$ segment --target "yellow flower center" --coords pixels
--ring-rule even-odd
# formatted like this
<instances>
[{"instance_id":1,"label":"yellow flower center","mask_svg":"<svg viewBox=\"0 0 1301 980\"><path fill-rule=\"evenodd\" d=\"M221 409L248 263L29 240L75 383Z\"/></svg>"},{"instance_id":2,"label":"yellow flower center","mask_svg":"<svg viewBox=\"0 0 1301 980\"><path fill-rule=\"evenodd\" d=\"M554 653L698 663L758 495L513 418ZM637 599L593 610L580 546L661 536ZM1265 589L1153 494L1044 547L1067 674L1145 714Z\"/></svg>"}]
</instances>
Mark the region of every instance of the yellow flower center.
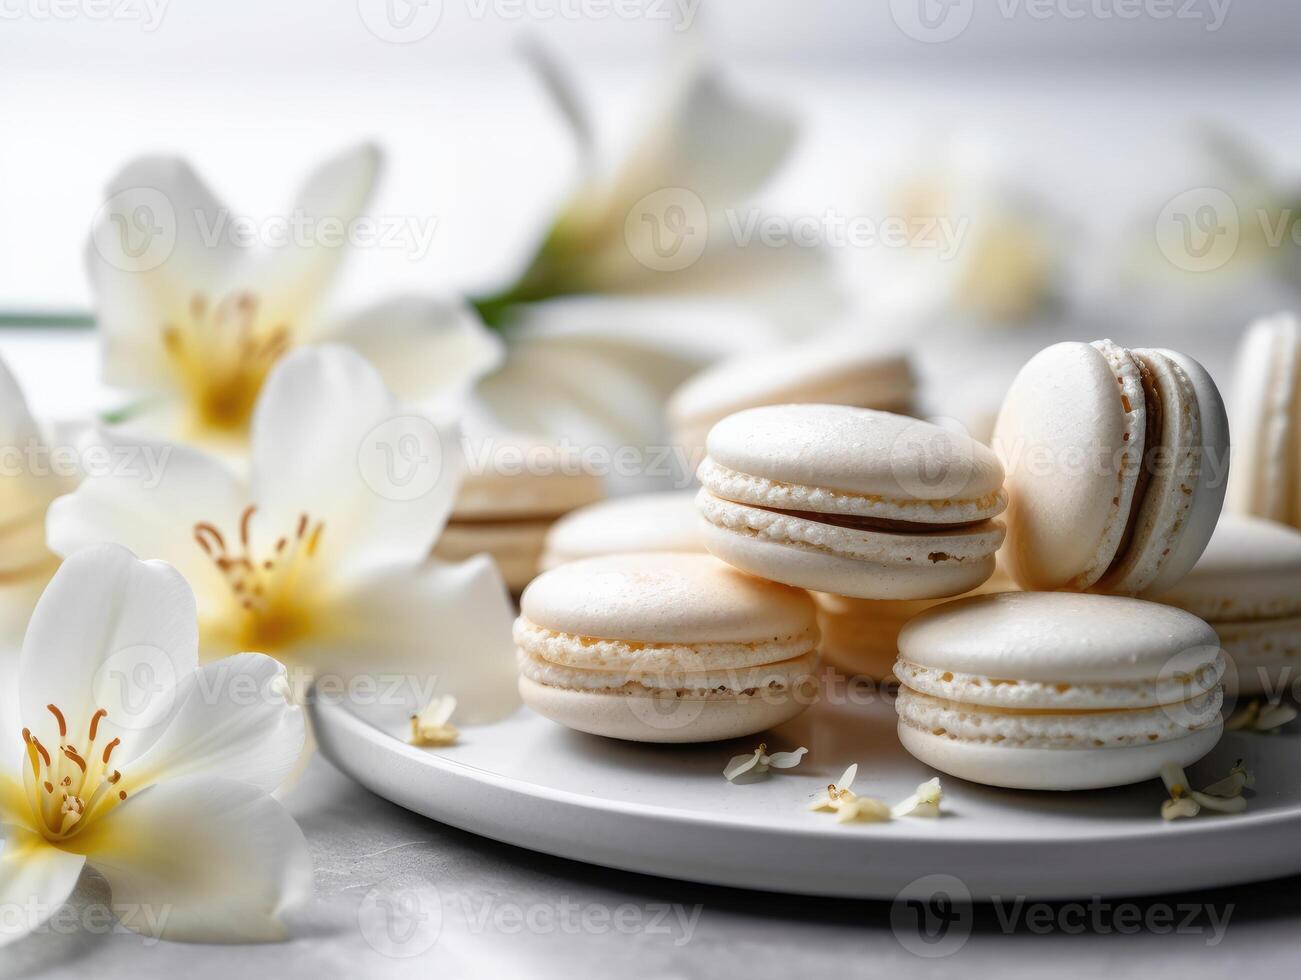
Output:
<instances>
[{"instance_id":1,"label":"yellow flower center","mask_svg":"<svg viewBox=\"0 0 1301 980\"><path fill-rule=\"evenodd\" d=\"M256 507L250 506L243 512L239 526L239 551L232 550L219 530L211 523L202 522L194 526L195 539L225 577L239 611L231 620L218 623L213 627L225 634L235 648L269 653L283 649L306 632L310 623L310 612L316 556L324 527L323 521L313 522L307 514L301 515L292 534L279 537L268 553L259 556L251 541L250 526Z\"/></svg>"},{"instance_id":2,"label":"yellow flower center","mask_svg":"<svg viewBox=\"0 0 1301 980\"><path fill-rule=\"evenodd\" d=\"M98 744L100 723L107 715L106 709L98 709L90 718L86 740L79 747L68 738L69 729L63 712L53 703L48 708L58 723L60 743L52 753L27 728L22 732L28 756L30 779L25 780L28 798L38 831L50 842L67 841L127 798L127 792L118 786L123 774L111 767L110 759L121 739L114 738L101 748Z\"/></svg>"},{"instance_id":3,"label":"yellow flower center","mask_svg":"<svg viewBox=\"0 0 1301 980\"><path fill-rule=\"evenodd\" d=\"M214 307L203 294L196 294L191 300L188 319L180 323L166 323L162 328L162 341L187 396L192 423L197 428L240 433L246 429L263 382L275 362L290 347L291 333L288 323L269 326L259 322L259 301L253 293L240 291L226 295Z\"/></svg>"}]
</instances>

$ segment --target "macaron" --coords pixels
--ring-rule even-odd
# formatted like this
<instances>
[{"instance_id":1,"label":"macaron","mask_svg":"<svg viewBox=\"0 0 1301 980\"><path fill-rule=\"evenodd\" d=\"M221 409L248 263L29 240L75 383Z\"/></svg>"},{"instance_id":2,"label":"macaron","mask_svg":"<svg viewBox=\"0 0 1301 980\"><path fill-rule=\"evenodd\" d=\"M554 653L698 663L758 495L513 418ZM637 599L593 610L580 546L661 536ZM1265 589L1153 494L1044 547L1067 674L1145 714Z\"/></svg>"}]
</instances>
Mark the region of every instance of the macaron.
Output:
<instances>
[{"instance_id":1,"label":"macaron","mask_svg":"<svg viewBox=\"0 0 1301 980\"><path fill-rule=\"evenodd\" d=\"M514 633L518 654L520 695L529 707L557 723L582 732L640 742L702 742L748 735L782 723L799 714L813 699L818 637L813 604L807 593L743 574L705 554L640 553L579 560L543 573L524 591Z\"/></svg>"},{"instance_id":2,"label":"macaron","mask_svg":"<svg viewBox=\"0 0 1301 980\"><path fill-rule=\"evenodd\" d=\"M693 376L671 396L667 411L677 445L701 448L711 427L726 416L748 408L791 403L841 404L910 413L917 384L911 358L905 350L859 333L839 330L806 342L725 360Z\"/></svg>"},{"instance_id":3,"label":"macaron","mask_svg":"<svg viewBox=\"0 0 1301 980\"><path fill-rule=\"evenodd\" d=\"M694 504L695 493L691 491L673 491L630 495L592 504L573 511L553 524L547 533L542 559L542 569L549 569L570 561L616 553L666 551L704 553L702 522Z\"/></svg>"},{"instance_id":4,"label":"macaron","mask_svg":"<svg viewBox=\"0 0 1301 980\"><path fill-rule=\"evenodd\" d=\"M1226 688L1239 694L1281 696L1298 680L1301 663L1301 531L1264 519L1224 513L1200 561L1174 589L1151 598L1182 608L1210 623L1233 667L1226 676Z\"/></svg>"},{"instance_id":5,"label":"macaron","mask_svg":"<svg viewBox=\"0 0 1301 980\"><path fill-rule=\"evenodd\" d=\"M1234 378L1232 422L1235 458L1230 476L1226 509L1301 527L1301 327L1291 313L1282 313L1255 321L1247 331L1240 346Z\"/></svg>"},{"instance_id":6,"label":"macaron","mask_svg":"<svg viewBox=\"0 0 1301 980\"><path fill-rule=\"evenodd\" d=\"M746 410L722 420L709 432L706 457L696 474L703 485L696 502L705 520L705 546L711 553L743 571L792 586L858 598L915 599L957 595L976 587L991 576L1005 529L996 518L1006 507L1002 467L990 449L961 434L924 421L884 412L837 405L779 405Z\"/></svg>"},{"instance_id":7,"label":"macaron","mask_svg":"<svg viewBox=\"0 0 1301 980\"><path fill-rule=\"evenodd\" d=\"M509 589L518 594L538 572L547 531L557 519L574 509L602 499L604 486L600 478L584 470L573 456L551 442L517 434L485 438L467 452L467 469L451 517L433 551L436 558L457 562L484 552L493 556Z\"/></svg>"},{"instance_id":8,"label":"macaron","mask_svg":"<svg viewBox=\"0 0 1301 980\"><path fill-rule=\"evenodd\" d=\"M1023 367L1012 384L999 414L993 444L1007 471L1008 506L1006 560L1010 574L1024 590L1086 590L1131 595L1170 588L1192 568L1208 542L1220 512L1226 488L1229 436L1224 406L1216 386L1202 366L1185 355L1168 350L1124 348L1105 340L1092 343L1062 342L1040 352Z\"/></svg>"},{"instance_id":9,"label":"macaron","mask_svg":"<svg viewBox=\"0 0 1301 980\"><path fill-rule=\"evenodd\" d=\"M899 636L898 738L914 757L941 772L991 786L1047 790L1081 790L1123 785L1156 777L1164 764L1190 765L1212 749L1222 734L1220 678L1226 667L1213 629L1184 610L1128 597L1073 593L1005 593L961 599L934 607L906 625Z\"/></svg>"},{"instance_id":10,"label":"macaron","mask_svg":"<svg viewBox=\"0 0 1301 980\"><path fill-rule=\"evenodd\" d=\"M822 659L844 674L886 682L893 678L893 666L898 655L898 636L905 624L920 614L949 599L894 600L867 600L816 592L812 594L817 607ZM994 573L987 581L965 595L985 594L1016 590L1016 586L1001 568L997 567Z\"/></svg>"}]
</instances>

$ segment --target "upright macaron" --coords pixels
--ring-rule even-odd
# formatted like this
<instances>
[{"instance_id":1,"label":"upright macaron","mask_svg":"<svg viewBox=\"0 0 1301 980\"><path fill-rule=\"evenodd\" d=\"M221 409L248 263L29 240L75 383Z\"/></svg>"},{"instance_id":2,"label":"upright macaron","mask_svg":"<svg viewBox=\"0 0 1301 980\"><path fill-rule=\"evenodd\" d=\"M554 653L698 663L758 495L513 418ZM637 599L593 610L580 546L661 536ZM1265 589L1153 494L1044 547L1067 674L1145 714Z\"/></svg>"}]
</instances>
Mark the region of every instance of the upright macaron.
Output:
<instances>
[{"instance_id":1,"label":"upright macaron","mask_svg":"<svg viewBox=\"0 0 1301 980\"><path fill-rule=\"evenodd\" d=\"M1234 443L1234 462L1230 476L1226 508L1233 511L1301 527L1301 327L1292 313L1282 313L1255 321L1246 332L1239 349L1234 379L1232 424Z\"/></svg>"},{"instance_id":2,"label":"upright macaron","mask_svg":"<svg viewBox=\"0 0 1301 980\"><path fill-rule=\"evenodd\" d=\"M749 573L789 585L857 598L912 599L958 595L979 585L991 575L1005 529L995 518L1006 508L1002 468L991 450L962 434L923 421L883 412L836 405L782 405L747 410L725 418L712 429L698 477L703 486L696 499L705 521L705 545L712 554Z\"/></svg>"},{"instance_id":3,"label":"upright macaron","mask_svg":"<svg viewBox=\"0 0 1301 980\"><path fill-rule=\"evenodd\" d=\"M676 443L693 447L703 446L710 428L725 417L748 408L791 403L841 404L907 413L912 407L917 378L907 351L861 333L839 330L812 340L724 360L687 380L670 398L667 410Z\"/></svg>"},{"instance_id":4,"label":"upright macaron","mask_svg":"<svg viewBox=\"0 0 1301 980\"><path fill-rule=\"evenodd\" d=\"M629 495L591 504L573 511L556 522L547 533L542 559L542 569L549 569L569 561L616 553L668 551L704 553L702 520L695 506L693 491L672 491Z\"/></svg>"},{"instance_id":5,"label":"upright macaron","mask_svg":"<svg viewBox=\"0 0 1301 980\"><path fill-rule=\"evenodd\" d=\"M515 631L522 698L533 710L565 726L588 733L644 742L696 742L730 738L761 731L793 718L811 702L818 636L813 605L807 593L743 574L704 554L645 553L600 557L569 563L540 575L524 592Z\"/></svg>"},{"instance_id":6,"label":"upright macaron","mask_svg":"<svg viewBox=\"0 0 1301 980\"><path fill-rule=\"evenodd\" d=\"M1200 561L1188 575L1171 590L1150 598L1185 609L1210 623L1234 667L1226 677L1226 687L1243 695L1265 694L1276 698L1292 688L1301 667L1301 531L1268 520L1224 513Z\"/></svg>"},{"instance_id":7,"label":"upright macaron","mask_svg":"<svg viewBox=\"0 0 1301 980\"><path fill-rule=\"evenodd\" d=\"M1175 351L1152 349L1126 349L1106 340L1092 343L1064 342L1041 351L1022 368L1006 396L992 442L1007 471L1008 507L1006 559L1010 574L1024 590L1087 590L1130 595L1170 588L1194 566L1215 527L1226 489L1229 435L1224 406L1214 382L1197 361Z\"/></svg>"},{"instance_id":8,"label":"upright macaron","mask_svg":"<svg viewBox=\"0 0 1301 980\"><path fill-rule=\"evenodd\" d=\"M960 599L934 607L906 625L899 636L900 657L894 671L901 684L896 704L900 742L915 758L943 772L983 784L1024 789L1076 790L1116 786L1153 778L1169 762L1185 767L1211 751L1222 733L1220 679L1225 667L1214 630L1191 613L1129 597L1066 593L1004 593Z\"/></svg>"}]
</instances>

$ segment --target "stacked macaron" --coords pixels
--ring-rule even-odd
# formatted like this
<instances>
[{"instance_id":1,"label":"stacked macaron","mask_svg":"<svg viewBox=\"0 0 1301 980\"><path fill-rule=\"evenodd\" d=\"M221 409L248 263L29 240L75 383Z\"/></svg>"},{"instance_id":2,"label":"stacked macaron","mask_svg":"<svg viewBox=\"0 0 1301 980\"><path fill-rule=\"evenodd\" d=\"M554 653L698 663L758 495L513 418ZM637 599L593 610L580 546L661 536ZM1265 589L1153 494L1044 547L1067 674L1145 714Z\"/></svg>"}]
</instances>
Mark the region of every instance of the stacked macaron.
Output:
<instances>
[{"instance_id":1,"label":"stacked macaron","mask_svg":"<svg viewBox=\"0 0 1301 980\"><path fill-rule=\"evenodd\" d=\"M695 492L680 491L630 495L581 507L557 521L547 532L542 559L542 569L549 569L570 561L611 554L660 551L704 553L702 523L694 504Z\"/></svg>"},{"instance_id":2,"label":"stacked macaron","mask_svg":"<svg viewBox=\"0 0 1301 980\"><path fill-rule=\"evenodd\" d=\"M592 558L563 565L538 577L524 592L515 631L520 670L519 689L524 702L540 714L578 731L645 742L696 742L735 737L763 730L793 718L813 700L807 686L817 662L817 630L812 602L807 593L739 573L705 554L641 553Z\"/></svg>"},{"instance_id":3,"label":"stacked macaron","mask_svg":"<svg viewBox=\"0 0 1301 980\"><path fill-rule=\"evenodd\" d=\"M932 608L905 626L899 637L900 658L894 670L901 683L897 705L899 738L911 755L943 772L988 785L1030 789L1070 790L1115 786L1156 777L1164 764L1188 765L1212 749L1222 733L1220 678L1225 666L1213 630L1195 616L1174 608L1127 597L1064 593L1006 593L958 600Z\"/></svg>"},{"instance_id":4,"label":"stacked macaron","mask_svg":"<svg viewBox=\"0 0 1301 980\"><path fill-rule=\"evenodd\" d=\"M697 472L702 488L696 500L706 521L705 544L711 553L739 569L786 584L844 596L877 599L917 599L958 595L981 584L992 574L1005 529L996 519L1006 506L1002 468L992 451L968 437L933 424L884 412L835 405L782 405L745 410L721 421L708 433L707 456Z\"/></svg>"},{"instance_id":5,"label":"stacked macaron","mask_svg":"<svg viewBox=\"0 0 1301 980\"><path fill-rule=\"evenodd\" d=\"M1219 523L1202 558L1186 578L1170 590L1152 598L1184 609L1206 620L1215 631L1233 667L1226 676L1226 689L1245 695L1263 694L1274 700L1293 688L1301 665L1301 533L1288 526L1256 518L1225 513Z\"/></svg>"}]
</instances>

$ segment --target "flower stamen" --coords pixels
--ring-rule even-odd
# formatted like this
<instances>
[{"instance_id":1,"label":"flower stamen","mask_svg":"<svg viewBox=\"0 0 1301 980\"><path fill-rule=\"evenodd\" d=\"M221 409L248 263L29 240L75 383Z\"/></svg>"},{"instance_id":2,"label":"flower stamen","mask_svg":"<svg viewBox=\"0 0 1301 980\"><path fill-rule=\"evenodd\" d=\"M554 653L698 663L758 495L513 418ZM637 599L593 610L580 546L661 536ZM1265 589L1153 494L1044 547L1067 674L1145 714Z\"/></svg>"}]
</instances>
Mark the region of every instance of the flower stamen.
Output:
<instances>
[{"instance_id":1,"label":"flower stamen","mask_svg":"<svg viewBox=\"0 0 1301 980\"><path fill-rule=\"evenodd\" d=\"M47 839L54 841L66 839L90 824L97 817L126 798L126 792L106 793L108 786L116 787L122 777L120 770L106 771L109 757L121 740L114 737L100 754L95 751L101 722L110 714L101 707L93 712L87 729L88 737L84 748L65 742L59 745L57 754L52 755L29 729L23 729L22 734L30 765L30 778L27 788L29 802L36 826ZM66 739L68 728L66 716L55 704L46 706L58 724L61 739Z\"/></svg>"}]
</instances>

